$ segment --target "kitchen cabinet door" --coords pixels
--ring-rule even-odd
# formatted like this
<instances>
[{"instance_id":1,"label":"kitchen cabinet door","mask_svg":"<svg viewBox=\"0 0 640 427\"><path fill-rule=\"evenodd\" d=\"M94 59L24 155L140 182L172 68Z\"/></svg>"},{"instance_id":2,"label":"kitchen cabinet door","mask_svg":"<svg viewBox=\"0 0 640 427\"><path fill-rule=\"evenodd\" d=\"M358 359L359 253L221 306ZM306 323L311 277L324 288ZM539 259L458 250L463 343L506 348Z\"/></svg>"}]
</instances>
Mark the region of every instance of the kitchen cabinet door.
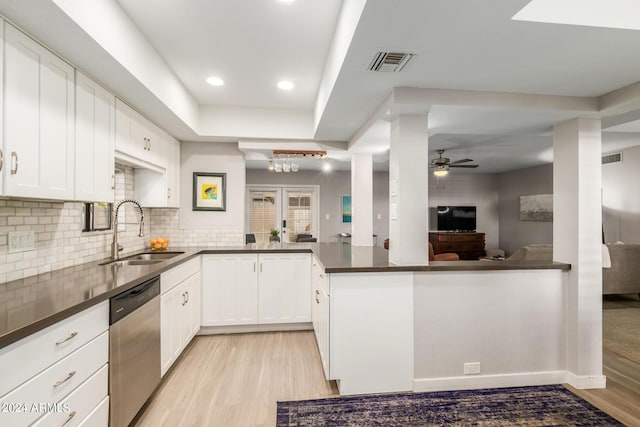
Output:
<instances>
[{"instance_id":1,"label":"kitchen cabinet door","mask_svg":"<svg viewBox=\"0 0 640 427\"><path fill-rule=\"evenodd\" d=\"M318 328L316 338L317 338L320 355L326 380L330 380L330 358L329 360L330 330L329 316L330 310L330 298L324 286L320 286L317 299L318 311Z\"/></svg>"},{"instance_id":2,"label":"kitchen cabinet door","mask_svg":"<svg viewBox=\"0 0 640 427\"><path fill-rule=\"evenodd\" d=\"M258 324L258 293L257 254L215 254L203 256L202 281L202 326L210 326Z\"/></svg>"},{"instance_id":3,"label":"kitchen cabinet door","mask_svg":"<svg viewBox=\"0 0 640 427\"><path fill-rule=\"evenodd\" d=\"M4 65L4 137L5 159L7 168L4 181L5 195L51 199L73 200L74 194L74 72L73 67L9 24L5 24Z\"/></svg>"},{"instance_id":4,"label":"kitchen cabinet door","mask_svg":"<svg viewBox=\"0 0 640 427\"><path fill-rule=\"evenodd\" d=\"M180 320L183 312L184 298L184 286L178 285L161 295L161 375L163 376L173 364L180 354L184 345L183 330L184 321Z\"/></svg>"},{"instance_id":5,"label":"kitchen cabinet door","mask_svg":"<svg viewBox=\"0 0 640 427\"><path fill-rule=\"evenodd\" d=\"M272 254L259 254L260 269L259 276L259 299L258 303L259 323L265 324L274 323L286 323L307 322L311 321L311 265L310 254L299 254L276 253Z\"/></svg>"},{"instance_id":6,"label":"kitchen cabinet door","mask_svg":"<svg viewBox=\"0 0 640 427\"><path fill-rule=\"evenodd\" d=\"M188 313L188 322L190 331L188 335L188 338L185 343L185 347L199 331L201 322L201 278L200 274L197 274L188 279L187 289Z\"/></svg>"},{"instance_id":7,"label":"kitchen cabinet door","mask_svg":"<svg viewBox=\"0 0 640 427\"><path fill-rule=\"evenodd\" d=\"M166 166L166 143L162 136L162 131L141 115L119 99L116 99L116 156L124 160L139 166L163 171Z\"/></svg>"},{"instance_id":8,"label":"kitchen cabinet door","mask_svg":"<svg viewBox=\"0 0 640 427\"><path fill-rule=\"evenodd\" d=\"M177 208L180 207L180 142L168 136L167 142L167 167L166 171L167 187L167 207L173 207Z\"/></svg>"},{"instance_id":9,"label":"kitchen cabinet door","mask_svg":"<svg viewBox=\"0 0 640 427\"><path fill-rule=\"evenodd\" d=\"M147 152L144 160L148 163L166 169L167 163L167 149L166 134L150 122L140 116L143 128L143 139L146 140Z\"/></svg>"},{"instance_id":10,"label":"kitchen cabinet door","mask_svg":"<svg viewBox=\"0 0 640 427\"><path fill-rule=\"evenodd\" d=\"M115 143L117 154L124 156L128 156L134 160L138 160L142 166L146 155L146 141L143 136L143 132L142 117L122 101L116 98L116 139Z\"/></svg>"},{"instance_id":11,"label":"kitchen cabinet door","mask_svg":"<svg viewBox=\"0 0 640 427\"><path fill-rule=\"evenodd\" d=\"M76 70L76 111L75 130L76 136L75 153L75 200L99 202L113 202L114 198L115 104L115 96L85 75Z\"/></svg>"}]
</instances>

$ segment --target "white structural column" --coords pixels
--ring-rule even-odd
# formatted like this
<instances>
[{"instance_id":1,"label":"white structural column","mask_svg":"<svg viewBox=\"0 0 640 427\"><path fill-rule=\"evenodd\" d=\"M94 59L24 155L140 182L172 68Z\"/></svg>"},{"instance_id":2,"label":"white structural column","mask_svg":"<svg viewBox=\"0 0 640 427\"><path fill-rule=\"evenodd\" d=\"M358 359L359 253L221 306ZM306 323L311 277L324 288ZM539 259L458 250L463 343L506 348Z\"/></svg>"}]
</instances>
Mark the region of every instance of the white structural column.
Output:
<instances>
[{"instance_id":1,"label":"white structural column","mask_svg":"<svg viewBox=\"0 0 640 427\"><path fill-rule=\"evenodd\" d=\"M352 205L352 221L351 244L355 246L373 246L373 190L372 157L371 153L358 153L352 155L351 166L351 183Z\"/></svg>"},{"instance_id":2,"label":"white structural column","mask_svg":"<svg viewBox=\"0 0 640 427\"><path fill-rule=\"evenodd\" d=\"M426 115L400 115L392 120L391 125L389 172L390 221L389 228L389 262L399 265L423 265L428 264L428 128L428 119Z\"/></svg>"},{"instance_id":3,"label":"white structural column","mask_svg":"<svg viewBox=\"0 0 640 427\"><path fill-rule=\"evenodd\" d=\"M602 373L602 260L601 155L601 119L577 118L555 125L553 134L554 148L553 180L554 194L554 217L553 228L554 260L572 264L568 274L567 311L567 360L568 382L578 388L600 388L605 386L605 379Z\"/></svg>"}]
</instances>

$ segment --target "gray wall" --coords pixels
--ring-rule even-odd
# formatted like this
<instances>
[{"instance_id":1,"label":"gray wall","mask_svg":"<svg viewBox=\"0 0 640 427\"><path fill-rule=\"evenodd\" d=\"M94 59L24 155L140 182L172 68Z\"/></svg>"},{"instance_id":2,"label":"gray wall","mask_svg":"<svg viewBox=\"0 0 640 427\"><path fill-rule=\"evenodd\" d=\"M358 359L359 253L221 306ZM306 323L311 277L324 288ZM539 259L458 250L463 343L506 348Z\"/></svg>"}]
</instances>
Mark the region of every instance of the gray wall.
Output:
<instances>
[{"instance_id":1,"label":"gray wall","mask_svg":"<svg viewBox=\"0 0 640 427\"><path fill-rule=\"evenodd\" d=\"M460 206L477 206L477 216L476 227L478 232L485 233L485 248L498 248L500 235L499 228L498 210L499 195L497 187L497 174L466 174L453 172L442 178L437 178L429 173L429 230L437 230L437 206L455 205Z\"/></svg>"},{"instance_id":2,"label":"gray wall","mask_svg":"<svg viewBox=\"0 0 640 427\"><path fill-rule=\"evenodd\" d=\"M341 210L341 195L351 195L351 173L347 171L333 171L328 173L313 171L303 171L288 174L282 173L276 173L266 170L246 169L246 185L277 185L281 186L292 185L318 185L320 189L319 224L320 229L319 242L332 242L339 241L338 234L342 232L351 232L351 223L342 223ZM373 172L373 224L374 234L378 234L378 246L382 246L383 242L388 236L388 172Z\"/></svg>"},{"instance_id":3,"label":"gray wall","mask_svg":"<svg viewBox=\"0 0 640 427\"><path fill-rule=\"evenodd\" d=\"M603 208L603 220L605 240L608 243L619 241L636 244L640 243L640 193L638 189L638 182L640 182L640 147L634 147L623 150L622 155L622 162L606 164L602 166Z\"/></svg>"},{"instance_id":4,"label":"gray wall","mask_svg":"<svg viewBox=\"0 0 640 427\"><path fill-rule=\"evenodd\" d=\"M519 221L519 196L537 194L553 194L553 164L539 166L505 173L498 175L499 207L499 230L500 242L499 247L505 251L508 256L521 247L528 244L541 243L553 243L553 222Z\"/></svg>"}]
</instances>

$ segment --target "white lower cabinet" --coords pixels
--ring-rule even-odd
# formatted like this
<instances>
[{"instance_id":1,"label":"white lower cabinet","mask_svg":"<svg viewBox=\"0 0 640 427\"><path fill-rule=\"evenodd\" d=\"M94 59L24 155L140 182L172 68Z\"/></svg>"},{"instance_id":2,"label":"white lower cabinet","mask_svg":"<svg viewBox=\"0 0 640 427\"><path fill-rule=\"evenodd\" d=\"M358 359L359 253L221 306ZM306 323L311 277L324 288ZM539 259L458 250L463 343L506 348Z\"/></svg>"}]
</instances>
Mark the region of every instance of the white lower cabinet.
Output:
<instances>
[{"instance_id":1,"label":"white lower cabinet","mask_svg":"<svg viewBox=\"0 0 640 427\"><path fill-rule=\"evenodd\" d=\"M76 426L95 413L108 397L109 301L99 304L8 346L0 349L0 364L2 371L0 378L0 422L1 426L55 425ZM106 427L108 422L108 416L97 416L89 425Z\"/></svg>"},{"instance_id":2,"label":"white lower cabinet","mask_svg":"<svg viewBox=\"0 0 640 427\"><path fill-rule=\"evenodd\" d=\"M259 324L311 322L311 271L310 254L305 254L274 253L272 254L259 254L259 261L258 309L259 317Z\"/></svg>"},{"instance_id":3,"label":"white lower cabinet","mask_svg":"<svg viewBox=\"0 0 640 427\"><path fill-rule=\"evenodd\" d=\"M312 320L317 343L326 379L330 380L330 353L329 349L330 343L330 308L329 285L329 278L324 271L324 267L315 256L312 261L312 280L313 284L312 307Z\"/></svg>"},{"instance_id":4,"label":"white lower cabinet","mask_svg":"<svg viewBox=\"0 0 640 427\"><path fill-rule=\"evenodd\" d=\"M200 328L200 260L196 258L161 275L161 376L164 376Z\"/></svg>"},{"instance_id":5,"label":"white lower cabinet","mask_svg":"<svg viewBox=\"0 0 640 427\"><path fill-rule=\"evenodd\" d=\"M311 278L310 253L261 253L259 254L212 254L203 256L202 311L202 326L223 326L311 322Z\"/></svg>"}]
</instances>

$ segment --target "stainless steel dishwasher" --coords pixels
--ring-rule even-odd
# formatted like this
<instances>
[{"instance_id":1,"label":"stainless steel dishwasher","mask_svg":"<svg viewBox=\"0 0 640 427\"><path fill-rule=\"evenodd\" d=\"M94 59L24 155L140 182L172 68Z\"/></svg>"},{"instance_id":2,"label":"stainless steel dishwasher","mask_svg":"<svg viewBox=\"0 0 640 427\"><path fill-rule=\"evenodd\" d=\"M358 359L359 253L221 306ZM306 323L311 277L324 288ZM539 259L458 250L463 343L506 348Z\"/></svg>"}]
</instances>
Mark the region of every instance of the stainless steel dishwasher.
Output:
<instances>
[{"instance_id":1,"label":"stainless steel dishwasher","mask_svg":"<svg viewBox=\"0 0 640 427\"><path fill-rule=\"evenodd\" d=\"M110 299L110 338L109 361L110 427L127 427L152 393L160 381L161 364L160 359L160 280L158 276Z\"/></svg>"}]
</instances>

